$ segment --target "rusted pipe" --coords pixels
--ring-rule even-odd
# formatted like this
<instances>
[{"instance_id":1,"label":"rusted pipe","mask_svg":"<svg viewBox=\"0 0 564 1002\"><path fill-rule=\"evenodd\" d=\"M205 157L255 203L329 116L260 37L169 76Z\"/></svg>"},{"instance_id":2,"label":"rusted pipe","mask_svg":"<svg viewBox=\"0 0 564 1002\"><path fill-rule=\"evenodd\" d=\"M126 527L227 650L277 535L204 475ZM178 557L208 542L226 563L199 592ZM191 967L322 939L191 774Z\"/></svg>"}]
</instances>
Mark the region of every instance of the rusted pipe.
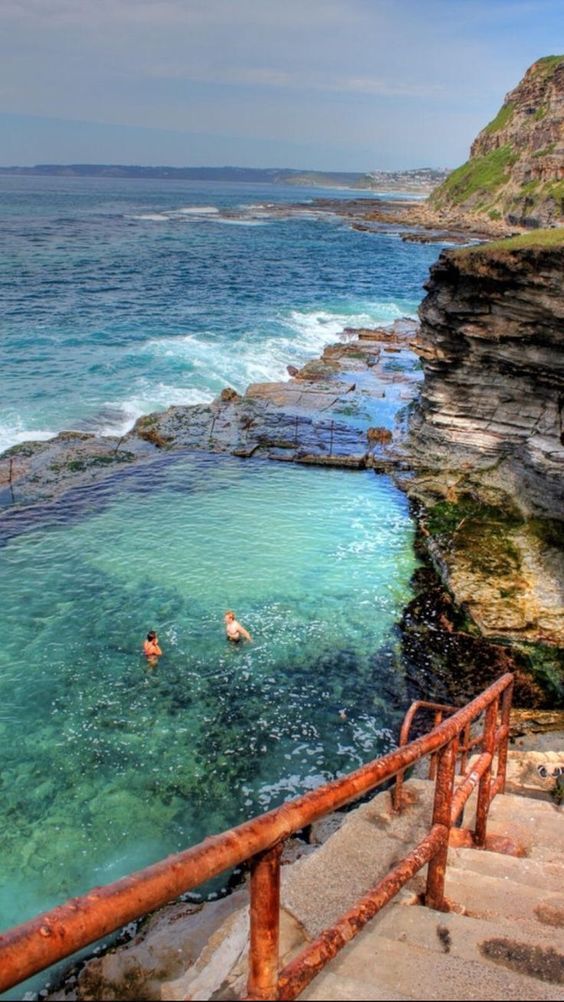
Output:
<instances>
[{"instance_id":1,"label":"rusted pipe","mask_svg":"<svg viewBox=\"0 0 564 1002\"><path fill-rule=\"evenodd\" d=\"M430 756L428 778L431 780L435 780L436 776L437 766L437 755L436 753ZM443 717L442 710L436 710L434 714L434 727L437 727L442 721Z\"/></svg>"},{"instance_id":2,"label":"rusted pipe","mask_svg":"<svg viewBox=\"0 0 564 1002\"><path fill-rule=\"evenodd\" d=\"M327 963L352 939L357 935L368 921L375 916L380 909L391 900L412 876L428 862L434 854L447 844L448 834L444 826L434 826L426 837L388 874L352 908L343 915L331 928L327 929L282 970L279 977L279 1000L294 1000Z\"/></svg>"},{"instance_id":3,"label":"rusted pipe","mask_svg":"<svg viewBox=\"0 0 564 1002\"><path fill-rule=\"evenodd\" d=\"M465 773L467 766L468 756L471 746L471 741L470 724L467 724L464 729L462 742L459 746L461 753L459 770L461 775Z\"/></svg>"},{"instance_id":4,"label":"rusted pipe","mask_svg":"<svg viewBox=\"0 0 564 1002\"><path fill-rule=\"evenodd\" d=\"M255 856L251 863L250 899L250 930L249 973L247 991L247 1000L276 1000L278 996L279 936L280 902L280 859L283 847L281 843L270 849Z\"/></svg>"},{"instance_id":5,"label":"rusted pipe","mask_svg":"<svg viewBox=\"0 0 564 1002\"><path fill-rule=\"evenodd\" d=\"M457 752L457 738L455 737L438 754L437 774L433 812L433 825L439 825L446 830L446 842L432 858L429 863L425 896L425 903L428 907L443 911L445 906L444 895L444 888L448 851L448 841L450 832L453 790Z\"/></svg>"},{"instance_id":6,"label":"rusted pipe","mask_svg":"<svg viewBox=\"0 0 564 1002\"><path fill-rule=\"evenodd\" d=\"M484 847L486 842L487 820L490 802L491 762L484 772L480 780L476 810L475 843L477 847ZM498 697L486 707L483 738L483 751L493 759L495 748L496 729L498 712Z\"/></svg>"},{"instance_id":7,"label":"rusted pipe","mask_svg":"<svg viewBox=\"0 0 564 1002\"><path fill-rule=\"evenodd\" d=\"M498 759L497 774L500 781L500 787L499 792L504 793L505 787L507 766L508 744L508 740L510 729L510 713L512 701L514 684L512 683L501 693L501 728L506 732L502 738L500 735Z\"/></svg>"},{"instance_id":8,"label":"rusted pipe","mask_svg":"<svg viewBox=\"0 0 564 1002\"><path fill-rule=\"evenodd\" d=\"M478 784L482 776L486 770L491 764L491 756L485 753L474 763L472 770L459 785L453 795L451 813L451 825L455 824L467 801Z\"/></svg>"},{"instance_id":9,"label":"rusted pipe","mask_svg":"<svg viewBox=\"0 0 564 1002\"><path fill-rule=\"evenodd\" d=\"M400 748L408 744L410 730L414 719L419 710L424 709L432 710L436 711L434 717L434 727L441 722L442 716L442 712L453 714L457 712L457 708L450 706L422 700L412 702L403 720L398 743ZM396 780L392 794L392 808L395 813L401 813L402 805L401 801L402 797L402 789L405 770L401 770L396 776ZM434 758L431 759L429 778L435 778L430 775L432 774Z\"/></svg>"},{"instance_id":10,"label":"rusted pipe","mask_svg":"<svg viewBox=\"0 0 564 1002\"><path fill-rule=\"evenodd\" d=\"M492 779L490 783L490 788L489 805L493 800L498 794L503 792L504 786L504 780L502 776L497 776L495 780Z\"/></svg>"},{"instance_id":11,"label":"rusted pipe","mask_svg":"<svg viewBox=\"0 0 564 1002\"><path fill-rule=\"evenodd\" d=\"M94 889L4 933L0 938L0 992L166 903L228 869L275 845L296 831L370 791L419 759L442 748L451 740L512 682L512 676L507 674L496 681L491 687L429 734L346 775L222 834L210 836L197 846L171 856L109 885Z\"/></svg>"}]
</instances>

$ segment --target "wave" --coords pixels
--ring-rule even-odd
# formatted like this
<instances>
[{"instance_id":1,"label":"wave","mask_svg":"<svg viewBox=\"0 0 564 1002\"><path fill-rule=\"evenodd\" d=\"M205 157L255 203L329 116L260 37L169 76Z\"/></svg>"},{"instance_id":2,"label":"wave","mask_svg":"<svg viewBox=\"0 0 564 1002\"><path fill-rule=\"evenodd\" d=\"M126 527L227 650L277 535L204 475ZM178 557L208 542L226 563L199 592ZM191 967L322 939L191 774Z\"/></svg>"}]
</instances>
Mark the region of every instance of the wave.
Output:
<instances>
[{"instance_id":1,"label":"wave","mask_svg":"<svg viewBox=\"0 0 564 1002\"><path fill-rule=\"evenodd\" d=\"M198 334L152 339L145 344L143 351L156 358L165 358L191 367L195 379L201 387L206 386L210 394L216 394L227 384L242 393L250 383L288 379L288 364L300 366L310 359L320 355L325 347L336 341L345 328L372 327L388 324L410 312L409 308L396 303L377 302L363 305L361 309L334 311L326 309L308 310L292 310L271 319L272 334L264 332L259 337L252 330L238 336L236 351L232 343L226 341L225 335L211 329Z\"/></svg>"},{"instance_id":2,"label":"wave","mask_svg":"<svg viewBox=\"0 0 564 1002\"><path fill-rule=\"evenodd\" d=\"M61 432L71 430L84 432L103 437L121 437L129 432L139 417L155 411L161 411L171 406L182 406L209 403L215 395L211 392L193 387L174 386L163 383L153 383L148 380L140 380L137 394L120 401L106 401L100 405L100 409L92 415L64 422L57 430L40 430L25 428L21 421L8 425L0 425L0 454L11 447L24 442L37 441L46 441L55 437Z\"/></svg>"},{"instance_id":3,"label":"wave","mask_svg":"<svg viewBox=\"0 0 564 1002\"><path fill-rule=\"evenodd\" d=\"M168 215L160 213L147 213L143 214L132 214L125 217L133 220L146 221L158 221L156 222L168 221L169 218Z\"/></svg>"},{"instance_id":4,"label":"wave","mask_svg":"<svg viewBox=\"0 0 564 1002\"><path fill-rule=\"evenodd\" d=\"M215 206L207 206L191 206L180 208L175 210L171 210L171 215L173 211L176 215L213 215L218 214L220 210Z\"/></svg>"},{"instance_id":5,"label":"wave","mask_svg":"<svg viewBox=\"0 0 564 1002\"><path fill-rule=\"evenodd\" d=\"M300 345L309 353L320 350L333 340L347 328L369 328L384 324L389 324L406 315L415 316L415 311L408 306L403 306L393 302L375 302L366 304L358 311L354 310L334 312L326 310L303 311L292 310L285 323L299 336L293 339L293 345Z\"/></svg>"},{"instance_id":6,"label":"wave","mask_svg":"<svg viewBox=\"0 0 564 1002\"><path fill-rule=\"evenodd\" d=\"M128 214L124 218L137 221L174 222L185 221L222 223L226 225L255 226L265 225L273 221L286 221L290 219L326 219L333 222L331 214L320 212L314 209L302 208L298 210L276 203L254 203L241 205L234 209L221 209L213 205L189 206L168 209L161 212L143 212Z\"/></svg>"},{"instance_id":7,"label":"wave","mask_svg":"<svg viewBox=\"0 0 564 1002\"><path fill-rule=\"evenodd\" d=\"M268 219L255 219L257 218L242 219L219 217L209 221L219 224L249 227L261 227L268 226L272 220Z\"/></svg>"},{"instance_id":8,"label":"wave","mask_svg":"<svg viewBox=\"0 0 564 1002\"><path fill-rule=\"evenodd\" d=\"M53 430L46 430L30 429L24 428L20 422L14 425L0 425L0 455L8 449L23 442L40 441L46 441L57 436L58 432Z\"/></svg>"},{"instance_id":9,"label":"wave","mask_svg":"<svg viewBox=\"0 0 564 1002\"><path fill-rule=\"evenodd\" d=\"M25 426L25 419L14 418L0 428L0 451L28 440L46 440L69 428L104 436L121 436L127 433L140 416L169 407L209 403L225 386L231 386L242 394L251 383L284 380L288 378L287 365L299 366L320 355L326 346L336 341L346 328L369 327L389 324L402 316L415 315L415 305L393 302L362 302L334 310L323 308L306 310L294 309L271 316L266 329L244 331L237 337L236 348L225 332L209 329L194 334L150 339L138 350L150 360L165 359L168 379L159 383L145 377L137 378L129 388L131 396L101 402L96 412L72 421L56 419L57 428L36 430Z\"/></svg>"},{"instance_id":10,"label":"wave","mask_svg":"<svg viewBox=\"0 0 564 1002\"><path fill-rule=\"evenodd\" d=\"M163 410L171 406L184 406L210 402L214 394L191 387L174 386L163 383L155 384L146 379L146 385L140 385L137 394L119 402L106 402L98 414L81 422L85 430L90 430L101 436L121 436L130 431L138 418L151 412Z\"/></svg>"},{"instance_id":11,"label":"wave","mask_svg":"<svg viewBox=\"0 0 564 1002\"><path fill-rule=\"evenodd\" d=\"M184 218L207 219L219 215L220 211L216 206L204 205L202 206L190 206L158 212L149 212L131 213L124 217L131 220L141 221L168 222Z\"/></svg>"}]
</instances>

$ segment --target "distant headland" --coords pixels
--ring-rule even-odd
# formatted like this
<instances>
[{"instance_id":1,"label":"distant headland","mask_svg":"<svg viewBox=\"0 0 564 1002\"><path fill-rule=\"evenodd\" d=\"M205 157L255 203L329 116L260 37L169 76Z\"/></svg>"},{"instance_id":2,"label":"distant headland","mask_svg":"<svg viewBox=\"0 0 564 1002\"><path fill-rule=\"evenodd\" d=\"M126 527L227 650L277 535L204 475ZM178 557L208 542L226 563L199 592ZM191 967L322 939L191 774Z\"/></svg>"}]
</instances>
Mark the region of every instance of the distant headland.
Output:
<instances>
[{"instance_id":1,"label":"distant headland","mask_svg":"<svg viewBox=\"0 0 564 1002\"><path fill-rule=\"evenodd\" d=\"M426 167L404 170L378 170L367 172L339 172L277 168L256 168L229 166L215 167L188 167L100 164L38 164L34 166L10 166L0 167L0 175L15 175L144 179L262 183L315 187L351 188L386 192L399 191L422 195L427 195L446 179L449 170Z\"/></svg>"}]
</instances>

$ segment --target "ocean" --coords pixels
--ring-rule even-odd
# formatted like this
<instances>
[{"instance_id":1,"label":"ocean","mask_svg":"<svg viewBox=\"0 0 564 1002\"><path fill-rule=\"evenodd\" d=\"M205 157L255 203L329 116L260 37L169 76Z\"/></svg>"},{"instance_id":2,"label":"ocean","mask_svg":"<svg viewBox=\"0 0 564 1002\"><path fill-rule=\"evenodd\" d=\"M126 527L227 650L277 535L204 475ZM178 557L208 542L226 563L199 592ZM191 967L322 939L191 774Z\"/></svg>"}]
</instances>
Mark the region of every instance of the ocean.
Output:
<instances>
[{"instance_id":1,"label":"ocean","mask_svg":"<svg viewBox=\"0 0 564 1002\"><path fill-rule=\"evenodd\" d=\"M30 438L42 439L69 428L108 434L124 433L140 415L175 404L210 401L226 384L242 392L250 382L285 377L287 364L299 364L316 354L346 326L369 326L415 313L428 267L437 256L436 246L403 244L398 236L355 232L339 217L316 212L311 200L322 195L335 197L336 191L235 183L188 182L2 176L0 180L0 211L4 248L0 263L0 362L4 376L0 408L0 450ZM284 214L284 206L303 201L303 211Z\"/></svg>"},{"instance_id":2,"label":"ocean","mask_svg":"<svg viewBox=\"0 0 564 1002\"><path fill-rule=\"evenodd\" d=\"M67 898L139 868L330 779L391 748L410 697L396 624L409 597L414 568L413 525L405 498L388 479L368 471L312 469L225 457L164 455L139 470L125 470L96 486L19 516L7 509L0 518L0 595L4 633L0 659L0 747L2 774L0 928L7 928ZM403 243L398 235L352 231L338 215L317 212L313 200L323 192L271 186L97 179L1 177L0 202L5 251L0 264L3 389L0 410L1 447L71 428L113 434L125 432L139 415L174 404L208 401L227 384L242 391L250 381L285 378L287 366L315 356L347 326L371 326L415 314L426 275L438 247ZM253 643L230 648L223 633L223 612L231 606L253 636ZM158 629L164 654L156 670L148 669L140 651L147 629Z\"/></svg>"}]
</instances>

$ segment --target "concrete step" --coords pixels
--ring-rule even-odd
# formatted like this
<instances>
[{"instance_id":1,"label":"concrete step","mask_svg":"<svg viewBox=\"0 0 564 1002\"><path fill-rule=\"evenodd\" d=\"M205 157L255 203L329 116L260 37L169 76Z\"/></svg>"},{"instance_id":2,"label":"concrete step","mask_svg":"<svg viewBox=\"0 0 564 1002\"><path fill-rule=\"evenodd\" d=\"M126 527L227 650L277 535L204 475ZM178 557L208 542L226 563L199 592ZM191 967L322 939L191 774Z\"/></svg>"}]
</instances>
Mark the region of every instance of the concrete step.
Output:
<instances>
[{"instance_id":1,"label":"concrete step","mask_svg":"<svg viewBox=\"0 0 564 1002\"><path fill-rule=\"evenodd\" d=\"M392 904L382 912L382 919L374 931L376 938L408 943L413 946L474 962L499 965L541 980L550 980L553 984L557 978L564 980L564 938L561 930L541 930L541 935L510 922L471 917L454 912L442 913L419 905L413 906Z\"/></svg>"},{"instance_id":2,"label":"concrete step","mask_svg":"<svg viewBox=\"0 0 564 1002\"><path fill-rule=\"evenodd\" d=\"M564 857L557 861L544 862L527 857L517 857L471 848L450 848L448 856L448 869L462 870L469 874L483 875L517 883L521 885L532 887L540 891L545 891L549 894L564 887Z\"/></svg>"},{"instance_id":3,"label":"concrete step","mask_svg":"<svg viewBox=\"0 0 564 1002\"><path fill-rule=\"evenodd\" d=\"M488 822L488 832L506 837L522 846L529 858L544 862L560 862L562 858L564 823L564 808L553 803L512 794L505 794L496 796L490 807ZM464 814L464 826L473 827L475 797L470 800Z\"/></svg>"},{"instance_id":4,"label":"concrete step","mask_svg":"<svg viewBox=\"0 0 564 1002\"><path fill-rule=\"evenodd\" d=\"M318 976L311 986L297 998L301 1000L319 1000L325 1002L329 1000L337 1002L411 1002L414 996L402 994L376 982L370 983L350 977L344 978L337 974L333 974L329 969Z\"/></svg>"},{"instance_id":5,"label":"concrete step","mask_svg":"<svg viewBox=\"0 0 564 1002\"><path fill-rule=\"evenodd\" d=\"M413 898L404 890L403 903L391 903L318 977L300 998L333 1000L430 999L564 999L564 895L560 891L564 878L562 809L548 801L533 800L513 793L497 797L491 806L488 831L517 841L528 854L521 858L475 849L450 849L445 894L456 910L442 914L419 906L408 907ZM359 809L318 853L304 860L302 874L310 868L309 888L317 898L326 895L326 888L314 890L318 866L331 862L337 888L343 875L341 861L349 857L351 841L356 848L351 859L364 887L374 878L382 845L386 864L393 862L415 842L430 819L432 807L432 783L411 778L405 788L409 805L398 828L385 793ZM329 913L323 912L325 926L337 917L339 893L331 893ZM309 933L320 931L294 894ZM474 807L469 802L464 825L472 826ZM409 886L416 890L422 889L423 872Z\"/></svg>"},{"instance_id":6,"label":"concrete step","mask_svg":"<svg viewBox=\"0 0 564 1002\"><path fill-rule=\"evenodd\" d=\"M454 868L446 871L445 894L451 907L464 910L465 914L490 920L508 921L517 923L523 928L534 930L541 934L542 927L560 922L564 927L564 895L555 888L552 892L520 884L516 881L469 872Z\"/></svg>"},{"instance_id":7,"label":"concrete step","mask_svg":"<svg viewBox=\"0 0 564 1002\"><path fill-rule=\"evenodd\" d=\"M554 978L562 978L562 958L540 953L534 943L527 940L499 936L497 927L489 923L477 923L472 937L467 932L469 920L459 915L434 913L421 924L421 913L428 910L419 907L397 906L406 914L393 916L389 921L389 936L384 935L385 922L376 931L368 927L332 961L299 998L305 1000L378 999L463 1000L485 999L502 1000L564 1000L564 989L557 981L543 981L523 970L542 970ZM497 962L487 955L487 950L498 957ZM418 938L412 940L412 922ZM484 925L489 936L482 940ZM482 950L476 947L480 941L483 945Z\"/></svg>"},{"instance_id":8,"label":"concrete step","mask_svg":"<svg viewBox=\"0 0 564 1002\"><path fill-rule=\"evenodd\" d=\"M433 785L426 781L410 780L405 786L405 795L408 805L401 815L394 814L391 805L391 797L388 791L381 793L346 816L344 823L317 851L304 857L292 866L282 868L281 904L303 927L309 936L313 937L332 924L351 907L415 845L429 830L432 812Z\"/></svg>"}]
</instances>

